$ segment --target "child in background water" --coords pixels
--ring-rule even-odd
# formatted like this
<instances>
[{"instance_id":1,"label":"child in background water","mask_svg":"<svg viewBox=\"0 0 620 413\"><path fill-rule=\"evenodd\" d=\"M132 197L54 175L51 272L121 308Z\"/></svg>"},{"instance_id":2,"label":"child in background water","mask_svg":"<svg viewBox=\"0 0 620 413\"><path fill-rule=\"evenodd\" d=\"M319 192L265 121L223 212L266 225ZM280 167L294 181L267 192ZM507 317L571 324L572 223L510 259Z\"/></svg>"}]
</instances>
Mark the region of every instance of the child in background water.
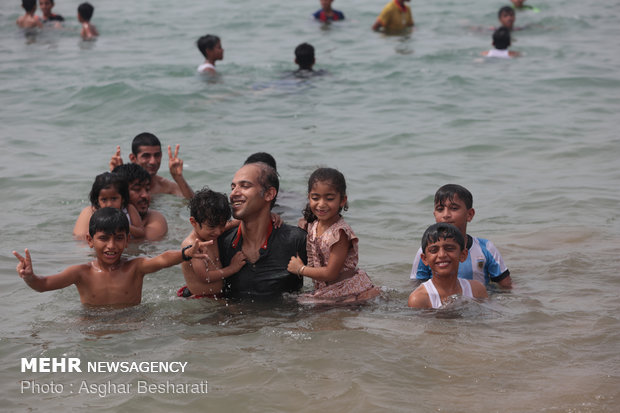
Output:
<instances>
[{"instance_id":1,"label":"child in background water","mask_svg":"<svg viewBox=\"0 0 620 413\"><path fill-rule=\"evenodd\" d=\"M221 42L218 36L208 34L199 38L196 43L199 50L205 58L205 62L196 69L200 73L216 74L215 66L216 60L223 60L223 50L221 46Z\"/></svg>"},{"instance_id":2,"label":"child in background water","mask_svg":"<svg viewBox=\"0 0 620 413\"><path fill-rule=\"evenodd\" d=\"M79 239L85 239L89 233L89 225L90 219L94 212L100 208L109 207L115 208L120 210L127 216L130 226L130 235L134 238L144 238L145 233L141 218L137 210L133 205L129 203L129 196L128 183L121 177L114 173L106 172L97 176L93 184L89 197L92 205L85 207L81 212L74 227L73 236Z\"/></svg>"},{"instance_id":3,"label":"child in background water","mask_svg":"<svg viewBox=\"0 0 620 413\"><path fill-rule=\"evenodd\" d=\"M311 174L308 184L308 203L304 211L308 233L307 240L308 266L304 265L300 257L292 257L288 265L288 271L301 277L305 276L313 279L315 289L312 293L300 295L300 301L307 303L351 303L364 301L379 295L379 289L375 287L365 271L357 268L358 260L358 239L339 213L347 208L346 182L343 174L333 168L319 168Z\"/></svg>"},{"instance_id":4,"label":"child in background water","mask_svg":"<svg viewBox=\"0 0 620 413\"><path fill-rule=\"evenodd\" d=\"M83 40L94 40L95 37L100 36L96 28L90 21L94 12L94 7L90 3L86 2L78 5L78 12L77 17L82 26L81 32L81 36Z\"/></svg>"}]
</instances>

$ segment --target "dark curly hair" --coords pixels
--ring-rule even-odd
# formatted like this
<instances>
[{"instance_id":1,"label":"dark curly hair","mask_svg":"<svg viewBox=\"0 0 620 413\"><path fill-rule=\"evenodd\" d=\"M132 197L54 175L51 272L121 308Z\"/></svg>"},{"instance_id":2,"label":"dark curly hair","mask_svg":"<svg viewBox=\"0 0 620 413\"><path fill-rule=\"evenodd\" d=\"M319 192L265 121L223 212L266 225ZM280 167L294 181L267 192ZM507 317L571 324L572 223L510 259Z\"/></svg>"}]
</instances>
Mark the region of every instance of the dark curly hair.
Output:
<instances>
[{"instance_id":1,"label":"dark curly hair","mask_svg":"<svg viewBox=\"0 0 620 413\"><path fill-rule=\"evenodd\" d=\"M225 224L231 217L231 211L228 199L225 194L213 191L207 187L205 187L196 192L189 202L188 207L191 216L201 225L205 223L210 226L217 226Z\"/></svg>"}]
</instances>

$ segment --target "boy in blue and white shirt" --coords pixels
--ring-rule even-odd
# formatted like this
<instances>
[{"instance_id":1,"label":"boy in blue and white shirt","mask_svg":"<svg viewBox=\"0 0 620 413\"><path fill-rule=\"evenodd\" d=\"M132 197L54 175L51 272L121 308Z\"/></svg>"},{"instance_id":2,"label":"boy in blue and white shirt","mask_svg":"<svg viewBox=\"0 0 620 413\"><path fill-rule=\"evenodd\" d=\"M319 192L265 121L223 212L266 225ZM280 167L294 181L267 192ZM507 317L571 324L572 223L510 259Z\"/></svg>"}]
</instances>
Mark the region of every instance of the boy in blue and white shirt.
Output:
<instances>
[{"instance_id":1,"label":"boy in blue and white shirt","mask_svg":"<svg viewBox=\"0 0 620 413\"><path fill-rule=\"evenodd\" d=\"M458 273L459 278L479 281L485 285L494 282L503 288L512 288L512 282L509 271L504 263L500 253L491 241L484 239L470 236L466 231L468 222L472 220L475 214L472 194L465 188L459 185L449 184L443 186L437 190L434 200L434 214L436 222L443 222L455 225L466 237L466 247L469 252L466 261L460 263ZM415 257L410 278L414 280L426 281L432 277L431 269L421 261L421 248Z\"/></svg>"}]
</instances>

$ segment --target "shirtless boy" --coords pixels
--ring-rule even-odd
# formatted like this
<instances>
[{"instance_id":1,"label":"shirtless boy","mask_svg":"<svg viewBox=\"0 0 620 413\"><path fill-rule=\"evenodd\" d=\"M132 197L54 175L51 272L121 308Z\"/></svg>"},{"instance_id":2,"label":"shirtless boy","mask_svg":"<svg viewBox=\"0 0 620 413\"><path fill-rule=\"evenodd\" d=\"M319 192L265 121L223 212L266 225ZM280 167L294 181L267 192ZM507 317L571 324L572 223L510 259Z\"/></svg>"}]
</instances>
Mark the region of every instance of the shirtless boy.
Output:
<instances>
[{"instance_id":1,"label":"shirtless boy","mask_svg":"<svg viewBox=\"0 0 620 413\"><path fill-rule=\"evenodd\" d=\"M16 20L16 24L21 28L33 28L37 27L40 28L42 27L42 23L39 17L35 15L35 12L37 7L36 0L22 0L22 7L25 11L25 15L21 16Z\"/></svg>"},{"instance_id":2,"label":"shirtless boy","mask_svg":"<svg viewBox=\"0 0 620 413\"><path fill-rule=\"evenodd\" d=\"M132 142L132 152L129 156L130 161L141 166L151 175L150 192L153 194L171 194L184 197L190 199L193 195L193 191L183 177L183 162L178 156L180 145L176 145L174 156L172 153L171 146L168 146L169 166L170 173L175 182L169 180L157 175L161 162L162 154L160 141L153 133L143 132L135 137ZM116 152L111 159L109 165L111 172L116 167L123 164L121 156L120 146L117 146Z\"/></svg>"},{"instance_id":3,"label":"shirtless boy","mask_svg":"<svg viewBox=\"0 0 620 413\"><path fill-rule=\"evenodd\" d=\"M114 168L113 172L124 178L128 182L129 190L129 201L137 210L142 220L142 224L144 228L144 238L151 241L162 239L167 232L168 228L166 219L160 212L150 209L150 191L151 175L143 168L139 164L129 163L131 164L120 165Z\"/></svg>"},{"instance_id":4,"label":"shirtless boy","mask_svg":"<svg viewBox=\"0 0 620 413\"><path fill-rule=\"evenodd\" d=\"M21 278L33 289L40 292L65 288L73 284L77 287L81 302L86 305L99 306L131 306L140 304L144 275L149 274L194 258L205 257L198 251L212 242L195 242L190 246L178 251L167 251L153 258L123 259L122 254L128 243L129 224L126 216L119 209L107 207L97 210L91 218L87 242L94 251L96 259L85 264L71 266L57 274L44 277L34 274L29 250L26 248L24 257L14 251L12 252L19 261L16 269Z\"/></svg>"},{"instance_id":5,"label":"shirtless boy","mask_svg":"<svg viewBox=\"0 0 620 413\"><path fill-rule=\"evenodd\" d=\"M187 286L180 289L177 295L183 297L199 298L205 296L219 296L222 292L224 279L238 272L245 264L245 256L242 251L236 253L227 267L223 267L220 261L218 248L216 244L206 246L207 259L195 258L182 264L182 269ZM225 231L231 217L231 209L226 195L215 192L206 187L195 193L194 197L189 201L190 216L189 221L193 228L191 232L183 242L182 247L193 244L195 240L204 241L215 241Z\"/></svg>"},{"instance_id":6,"label":"shirtless boy","mask_svg":"<svg viewBox=\"0 0 620 413\"><path fill-rule=\"evenodd\" d=\"M477 280L467 280L458 278L459 263L466 261L468 251L465 247L464 237L459 229L452 224L436 223L427 229L422 238L422 261L431 268L433 276L430 280L422 284L411 293L408 300L408 306L413 308L434 309L439 308L450 300L450 296L459 295L471 298L484 298L488 297L485 286Z\"/></svg>"},{"instance_id":7,"label":"shirtless boy","mask_svg":"<svg viewBox=\"0 0 620 413\"><path fill-rule=\"evenodd\" d=\"M99 35L98 31L94 25L90 23L90 21L94 12L94 7L90 3L86 2L78 5L78 12L77 17L82 26L81 33L80 33L83 40L92 40Z\"/></svg>"}]
</instances>

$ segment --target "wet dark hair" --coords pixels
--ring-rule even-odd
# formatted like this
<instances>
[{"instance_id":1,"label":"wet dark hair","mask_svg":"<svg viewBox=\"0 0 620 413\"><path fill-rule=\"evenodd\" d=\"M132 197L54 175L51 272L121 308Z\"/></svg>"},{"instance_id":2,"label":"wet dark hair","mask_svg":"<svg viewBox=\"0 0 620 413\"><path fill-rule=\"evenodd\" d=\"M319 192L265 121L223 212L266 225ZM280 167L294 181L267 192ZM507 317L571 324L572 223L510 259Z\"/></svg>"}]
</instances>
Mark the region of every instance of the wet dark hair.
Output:
<instances>
[{"instance_id":1,"label":"wet dark hair","mask_svg":"<svg viewBox=\"0 0 620 413\"><path fill-rule=\"evenodd\" d=\"M277 172L276 160L271 154L264 152L258 152L251 155L245 160L244 165L252 163L262 162L272 167Z\"/></svg>"},{"instance_id":2,"label":"wet dark hair","mask_svg":"<svg viewBox=\"0 0 620 413\"><path fill-rule=\"evenodd\" d=\"M346 195L346 181L343 174L338 170L331 168L318 168L310 175L308 182L308 194L310 194L315 183L320 182L325 182L337 191L343 199ZM302 212L305 219L309 223L314 221L318 218L312 213L309 203L308 203ZM346 202L343 208L339 208L339 213L343 210L348 211L348 202Z\"/></svg>"},{"instance_id":3,"label":"wet dark hair","mask_svg":"<svg viewBox=\"0 0 620 413\"><path fill-rule=\"evenodd\" d=\"M255 162L251 164L259 167L259 171L258 182L262 189L262 196L268 190L272 187L276 189L276 194L274 198L271 202L270 209L274 207L276 203L277 197L279 190L279 180L278 175L275 169L269 165L263 162Z\"/></svg>"},{"instance_id":4,"label":"wet dark hair","mask_svg":"<svg viewBox=\"0 0 620 413\"><path fill-rule=\"evenodd\" d=\"M217 36L208 34L201 37L197 40L196 44L199 50L206 59L207 57L206 50L212 50L217 44L221 39Z\"/></svg>"},{"instance_id":5,"label":"wet dark hair","mask_svg":"<svg viewBox=\"0 0 620 413\"><path fill-rule=\"evenodd\" d=\"M133 181L137 180L141 183L146 182L151 183L151 176L144 168L137 164L133 163L126 163L118 166L114 168L113 173L117 174L126 181L126 182L129 187Z\"/></svg>"},{"instance_id":6,"label":"wet dark hair","mask_svg":"<svg viewBox=\"0 0 620 413\"><path fill-rule=\"evenodd\" d=\"M457 227L451 224L445 223L437 223L428 227L422 237L421 244L422 250L425 254L429 244L437 243L440 239L453 239L459 246L462 251L465 247L465 243L463 235Z\"/></svg>"},{"instance_id":7,"label":"wet dark hair","mask_svg":"<svg viewBox=\"0 0 620 413\"><path fill-rule=\"evenodd\" d=\"M493 44L496 49L500 50L504 50L508 48L511 44L511 39L510 30L505 27L499 27L493 34Z\"/></svg>"},{"instance_id":8,"label":"wet dark hair","mask_svg":"<svg viewBox=\"0 0 620 413\"><path fill-rule=\"evenodd\" d=\"M100 207L98 198L101 190L113 187L120 194L122 201L122 207L127 207L129 200L128 184L126 179L116 173L104 172L103 174L97 175L91 189L89 197L92 206L96 209L102 208Z\"/></svg>"},{"instance_id":9,"label":"wet dark hair","mask_svg":"<svg viewBox=\"0 0 620 413\"><path fill-rule=\"evenodd\" d=\"M296 47L295 51L296 63L299 65L300 69L311 69L315 61L315 52L313 46L307 43L302 43Z\"/></svg>"},{"instance_id":10,"label":"wet dark hair","mask_svg":"<svg viewBox=\"0 0 620 413\"><path fill-rule=\"evenodd\" d=\"M207 187L205 187L195 193L193 197L189 200L188 209L190 210L190 214L200 226L204 223L213 227L225 224L231 217L231 211L228 199L225 194L213 191Z\"/></svg>"},{"instance_id":11,"label":"wet dark hair","mask_svg":"<svg viewBox=\"0 0 620 413\"><path fill-rule=\"evenodd\" d=\"M83 19L88 22L91 19L94 12L94 8L90 3L86 2L82 3L78 6L78 12Z\"/></svg>"},{"instance_id":12,"label":"wet dark hair","mask_svg":"<svg viewBox=\"0 0 620 413\"><path fill-rule=\"evenodd\" d=\"M22 6L26 12L32 12L33 10L34 7L35 9L37 2L37 0L22 0Z\"/></svg>"},{"instance_id":13,"label":"wet dark hair","mask_svg":"<svg viewBox=\"0 0 620 413\"><path fill-rule=\"evenodd\" d=\"M105 207L96 210L91 217L89 223L89 233L92 238L97 232L101 231L108 235L118 232L119 230L129 234L129 222L127 216L119 209L109 207Z\"/></svg>"},{"instance_id":14,"label":"wet dark hair","mask_svg":"<svg viewBox=\"0 0 620 413\"><path fill-rule=\"evenodd\" d=\"M515 13L514 9L510 6L503 6L505 7L501 7L498 12L498 18L499 18L504 14L515 15Z\"/></svg>"},{"instance_id":15,"label":"wet dark hair","mask_svg":"<svg viewBox=\"0 0 620 413\"><path fill-rule=\"evenodd\" d=\"M446 184L438 189L435 194L434 201L434 205L442 205L447 200L453 201L455 194L464 202L467 209L472 208L473 204L473 197L470 191L460 185L454 184Z\"/></svg>"},{"instance_id":16,"label":"wet dark hair","mask_svg":"<svg viewBox=\"0 0 620 413\"><path fill-rule=\"evenodd\" d=\"M132 142L132 153L137 156L139 152L140 146L159 146L161 149L161 144L158 138L153 134L148 132L144 132L135 136Z\"/></svg>"}]
</instances>

